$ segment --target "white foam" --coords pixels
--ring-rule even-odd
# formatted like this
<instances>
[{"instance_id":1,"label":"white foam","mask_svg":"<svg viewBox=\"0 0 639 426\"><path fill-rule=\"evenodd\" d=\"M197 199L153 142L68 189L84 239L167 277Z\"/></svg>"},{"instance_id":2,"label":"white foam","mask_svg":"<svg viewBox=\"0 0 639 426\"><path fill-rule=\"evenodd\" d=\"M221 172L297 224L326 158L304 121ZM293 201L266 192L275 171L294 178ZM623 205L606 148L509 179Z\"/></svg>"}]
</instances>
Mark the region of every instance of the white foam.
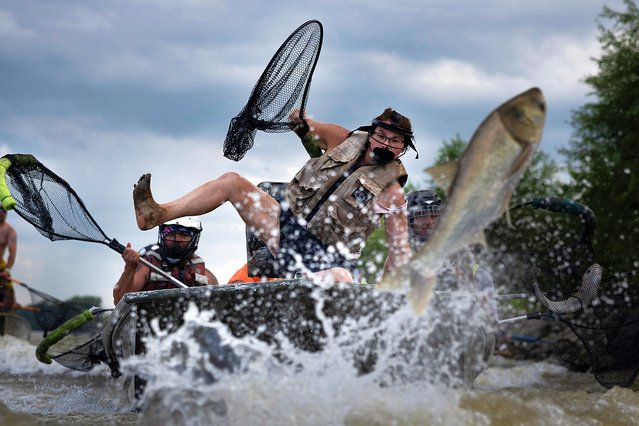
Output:
<instances>
[{"instance_id":1,"label":"white foam","mask_svg":"<svg viewBox=\"0 0 639 426\"><path fill-rule=\"evenodd\" d=\"M432 424L448 424L483 423L481 414L468 412L458 407L461 392L441 383L451 381L454 373L446 369L450 364L447 359L456 359L463 345L447 345L447 350L429 354L431 358L426 362L420 357L431 343L429 337L438 321L428 314L417 318L410 308L400 309L377 327L364 326L368 318L341 324L341 333L336 333L329 319L321 311L322 301L317 302L316 313L327 333L323 351L317 352L302 351L283 336L276 336L279 352L285 354L287 362L278 361L273 347L253 337L235 338L224 324L209 319L210 315L191 306L185 315L185 324L170 335L156 328L157 337L146 341L147 354L143 357L133 357L123 363L123 370L129 374L139 374L149 379L144 396L143 424L171 423L176 424L212 424L222 420L237 424L344 424L351 420L367 423L377 418L400 419L408 423L420 423L425 412ZM222 342L239 355L239 368L232 372L218 368L208 359L207 330L215 330ZM375 372L361 375L353 361L354 353L380 331L384 331L388 337L382 346L375 347L377 358ZM408 343L415 343L415 353L397 354ZM433 373L432 363L441 366L432 381L420 379Z\"/></svg>"},{"instance_id":2,"label":"white foam","mask_svg":"<svg viewBox=\"0 0 639 426\"><path fill-rule=\"evenodd\" d=\"M497 356L493 358L494 366L487 368L477 379L475 383L478 387L494 389L514 387L524 387L537 385L547 383L549 375L565 375L568 371L566 367L544 361L539 362L504 360Z\"/></svg>"},{"instance_id":3,"label":"white foam","mask_svg":"<svg viewBox=\"0 0 639 426\"><path fill-rule=\"evenodd\" d=\"M30 374L39 373L48 375L67 374L88 374L68 369L54 361L50 364L46 364L39 361L36 357L36 345L28 341L5 335L0 337L0 373L17 374ZM104 374L107 369L98 367L91 371L90 374Z\"/></svg>"}]
</instances>

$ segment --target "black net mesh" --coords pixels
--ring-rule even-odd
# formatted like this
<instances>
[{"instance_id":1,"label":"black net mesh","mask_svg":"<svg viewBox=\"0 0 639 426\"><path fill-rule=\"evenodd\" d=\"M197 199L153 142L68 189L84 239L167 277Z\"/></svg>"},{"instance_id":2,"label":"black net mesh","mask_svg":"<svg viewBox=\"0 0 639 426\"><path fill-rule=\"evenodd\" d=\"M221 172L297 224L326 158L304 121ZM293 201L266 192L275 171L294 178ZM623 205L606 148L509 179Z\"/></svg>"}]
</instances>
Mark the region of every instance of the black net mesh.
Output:
<instances>
[{"instance_id":1,"label":"black net mesh","mask_svg":"<svg viewBox=\"0 0 639 426\"><path fill-rule=\"evenodd\" d=\"M48 352L55 361L68 368L79 371L89 371L95 366L101 363L108 363L108 359L105 352L102 337L102 332L113 309L103 309L93 312L94 318L86 323L82 326L74 330L66 337L50 347Z\"/></svg>"},{"instance_id":2,"label":"black net mesh","mask_svg":"<svg viewBox=\"0 0 639 426\"><path fill-rule=\"evenodd\" d=\"M39 232L52 241L66 239L105 243L109 240L86 209L83 203L68 183L47 168L31 155L25 154L4 155L12 162L6 173L6 180L9 191L17 203L14 209L20 216L37 228Z\"/></svg>"},{"instance_id":3,"label":"black net mesh","mask_svg":"<svg viewBox=\"0 0 639 426\"><path fill-rule=\"evenodd\" d=\"M301 119L303 116L312 77L320 52L323 35L322 24L318 21L312 20L303 24L288 37L275 54L254 87L247 103L238 115L231 120L223 148L224 156L238 162L253 145L256 130L271 132L283 132L291 130L293 125L288 115L295 109L299 110Z\"/></svg>"},{"instance_id":4,"label":"black net mesh","mask_svg":"<svg viewBox=\"0 0 639 426\"><path fill-rule=\"evenodd\" d=\"M19 284L28 290L32 301L31 305L37 310L28 312L28 319L33 318L37 324L39 329L43 331L44 336L56 328L69 319L91 306L80 305L75 303L64 302L52 296L30 287L23 283Z\"/></svg>"},{"instance_id":5,"label":"black net mesh","mask_svg":"<svg viewBox=\"0 0 639 426\"><path fill-rule=\"evenodd\" d=\"M532 264L542 269L537 281L551 300L565 300L581 285L583 275L587 268L596 261L592 240L596 226L596 218L590 209L572 201L552 198L542 198L510 210L512 226L508 226L504 217L487 230L487 238L491 252L495 283L503 291L531 290L526 275ZM598 289L598 297L582 311L572 315L543 315L545 319L555 319L569 328L582 343L590 363L589 367L600 384L609 388L616 386L631 386L635 381L639 371L639 280L639 271L629 272L606 271L606 265L602 265L604 274ZM556 329L554 335L563 335L562 330ZM579 353L575 352L569 355L577 358ZM550 341L552 336L545 336Z\"/></svg>"},{"instance_id":6,"label":"black net mesh","mask_svg":"<svg viewBox=\"0 0 639 426\"><path fill-rule=\"evenodd\" d=\"M538 198L532 202L511 209L509 213L512 225L507 224L507 218L503 217L486 231L487 242L491 249L492 263L497 271L494 275L496 288L509 291L529 291L526 273L532 265L538 266L542 272L537 276L540 287L553 299L565 298L581 284L582 277L587 268L595 261L591 240L596 226L596 219L592 211L586 207L569 200L554 198Z\"/></svg>"},{"instance_id":7,"label":"black net mesh","mask_svg":"<svg viewBox=\"0 0 639 426\"><path fill-rule=\"evenodd\" d=\"M599 383L608 388L615 386L629 387L636 381L639 370L639 271L626 273L620 273L608 276L602 279L598 299L585 311L575 318L565 322L582 342L590 357L592 371Z\"/></svg>"}]
</instances>

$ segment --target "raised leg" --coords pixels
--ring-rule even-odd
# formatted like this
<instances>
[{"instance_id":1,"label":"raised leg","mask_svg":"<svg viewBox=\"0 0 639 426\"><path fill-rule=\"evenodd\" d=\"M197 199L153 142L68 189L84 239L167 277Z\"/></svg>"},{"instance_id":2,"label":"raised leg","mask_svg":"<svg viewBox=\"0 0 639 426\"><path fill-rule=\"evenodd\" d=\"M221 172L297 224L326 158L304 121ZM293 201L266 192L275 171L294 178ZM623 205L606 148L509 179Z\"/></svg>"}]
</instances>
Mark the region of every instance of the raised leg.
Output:
<instances>
[{"instance_id":1,"label":"raised leg","mask_svg":"<svg viewBox=\"0 0 639 426\"><path fill-rule=\"evenodd\" d=\"M196 188L178 199L166 203L158 204L153 198L150 187L150 174L143 175L134 187L133 194L137 225L141 230L150 229L164 222L177 218L187 216L198 216L213 211L224 203L230 201L246 225L253 229L259 237L274 254L277 250L279 245L279 203L269 195L247 180L236 173L229 172Z\"/></svg>"}]
</instances>

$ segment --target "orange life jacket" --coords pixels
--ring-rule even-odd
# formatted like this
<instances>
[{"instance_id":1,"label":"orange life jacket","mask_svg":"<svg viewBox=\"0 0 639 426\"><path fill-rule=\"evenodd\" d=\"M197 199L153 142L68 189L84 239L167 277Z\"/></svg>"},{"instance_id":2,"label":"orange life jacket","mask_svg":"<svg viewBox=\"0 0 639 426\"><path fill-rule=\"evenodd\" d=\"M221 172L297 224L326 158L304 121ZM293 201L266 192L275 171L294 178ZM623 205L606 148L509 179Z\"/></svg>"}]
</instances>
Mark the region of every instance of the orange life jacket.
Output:
<instances>
[{"instance_id":1,"label":"orange life jacket","mask_svg":"<svg viewBox=\"0 0 639 426\"><path fill-rule=\"evenodd\" d=\"M252 277L248 275L248 265L244 264L240 269L235 272L228 282L229 284L246 282L250 282L271 281L279 279L277 278L266 278L264 279L258 276Z\"/></svg>"}]
</instances>

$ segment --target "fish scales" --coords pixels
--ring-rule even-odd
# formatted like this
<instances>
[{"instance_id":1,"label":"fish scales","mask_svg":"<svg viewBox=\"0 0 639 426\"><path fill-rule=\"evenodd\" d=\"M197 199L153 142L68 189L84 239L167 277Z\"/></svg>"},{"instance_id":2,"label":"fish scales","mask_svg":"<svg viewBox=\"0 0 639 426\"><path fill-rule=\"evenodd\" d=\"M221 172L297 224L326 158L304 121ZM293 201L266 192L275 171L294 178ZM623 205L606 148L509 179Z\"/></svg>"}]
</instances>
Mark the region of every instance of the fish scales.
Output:
<instances>
[{"instance_id":1,"label":"fish scales","mask_svg":"<svg viewBox=\"0 0 639 426\"><path fill-rule=\"evenodd\" d=\"M416 313L421 313L430 299L435 281L435 273L450 255L473 243L484 242L483 230L506 211L513 191L527 168L541 139L546 109L542 92L538 88L533 88L511 99L492 112L478 128L458 162L434 167L427 170L440 187L447 188L449 196L443 213L425 244L411 259L408 265L398 268L382 280L377 287L381 290L409 287L409 299Z\"/></svg>"}]
</instances>

